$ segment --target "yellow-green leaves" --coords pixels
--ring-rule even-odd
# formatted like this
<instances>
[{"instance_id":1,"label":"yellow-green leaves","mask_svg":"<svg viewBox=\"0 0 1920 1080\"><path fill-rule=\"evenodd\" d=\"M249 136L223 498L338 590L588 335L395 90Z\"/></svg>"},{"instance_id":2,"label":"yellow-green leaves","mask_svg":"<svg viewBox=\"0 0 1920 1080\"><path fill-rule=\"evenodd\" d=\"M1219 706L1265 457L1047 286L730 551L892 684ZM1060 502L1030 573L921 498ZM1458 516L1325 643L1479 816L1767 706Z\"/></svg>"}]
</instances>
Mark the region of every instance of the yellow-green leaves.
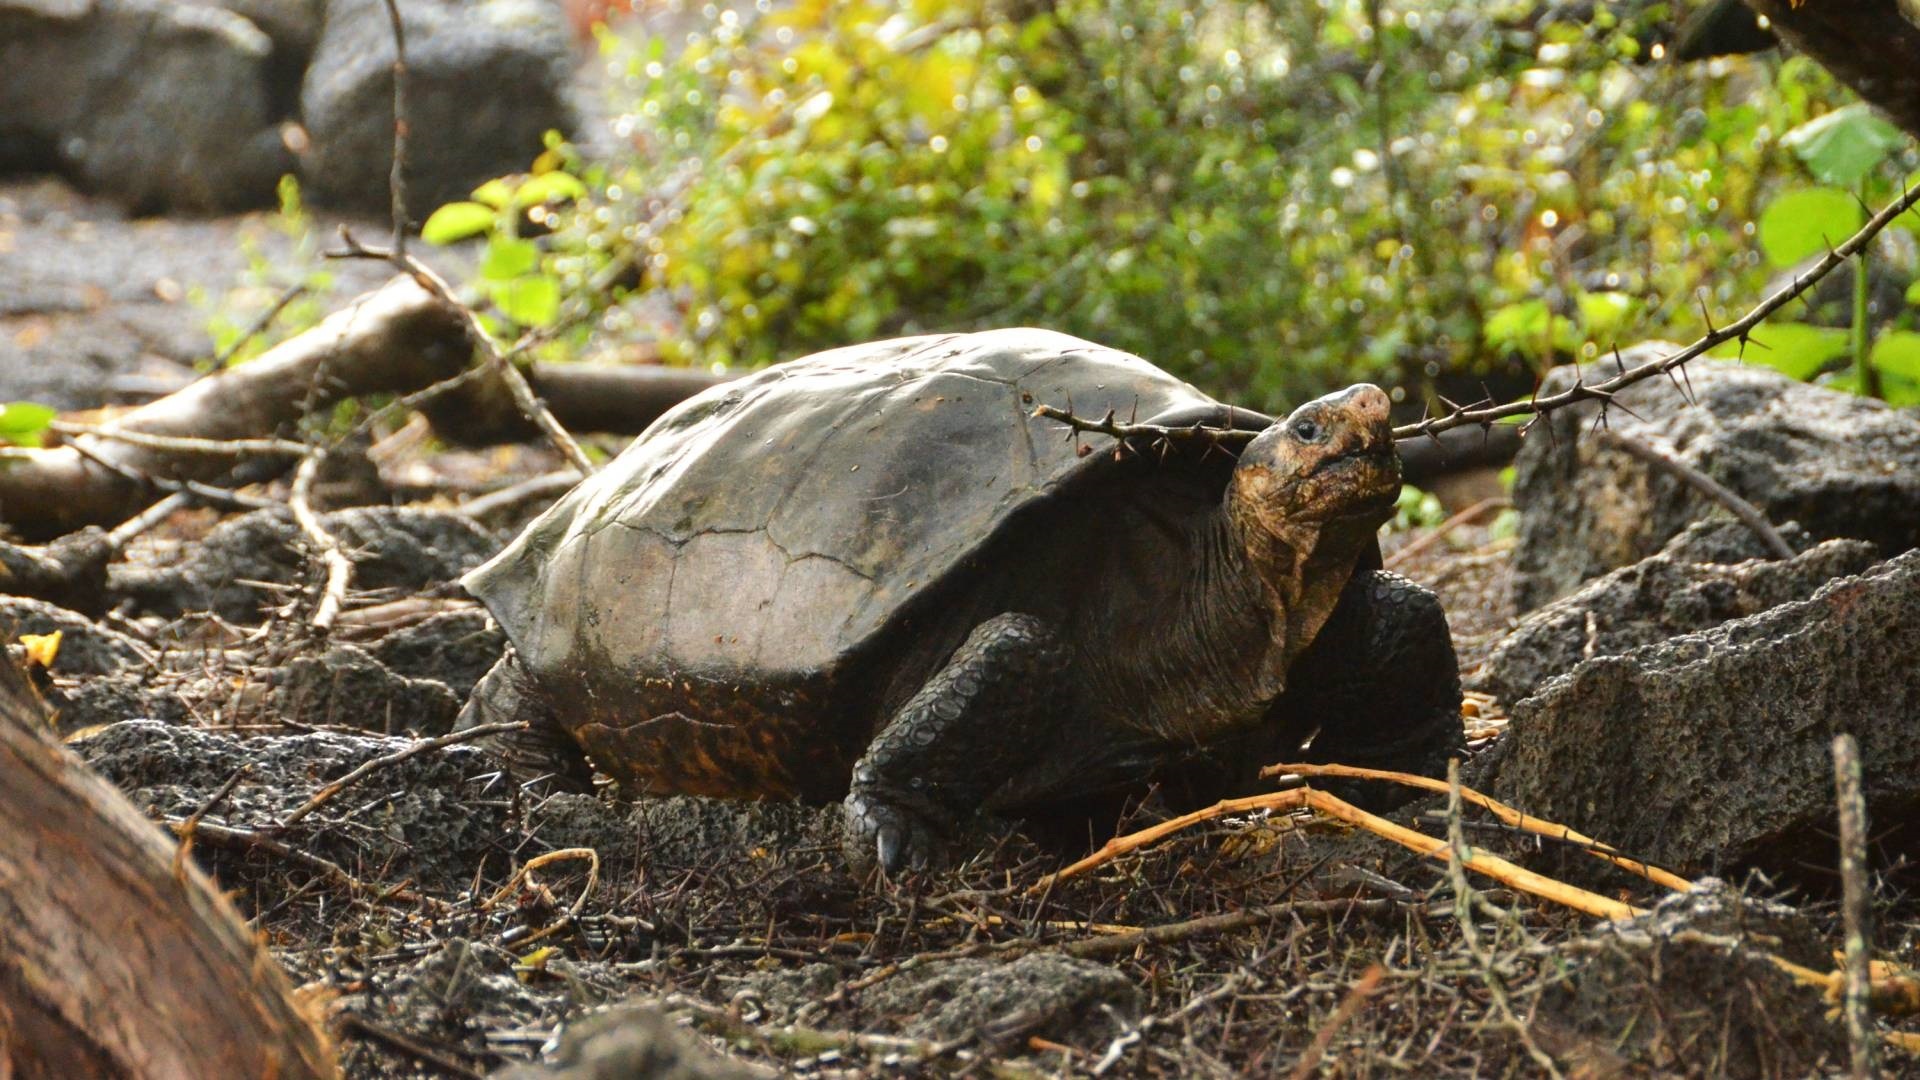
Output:
<instances>
[{"instance_id":1,"label":"yellow-green leaves","mask_svg":"<svg viewBox=\"0 0 1920 1080\"><path fill-rule=\"evenodd\" d=\"M453 202L445 205L434 211L423 225L421 235L430 244L447 245L482 234L495 227L499 212L495 208L480 202Z\"/></svg>"},{"instance_id":2,"label":"yellow-green leaves","mask_svg":"<svg viewBox=\"0 0 1920 1080\"><path fill-rule=\"evenodd\" d=\"M0 403L0 441L18 446L37 447L42 444L44 433L57 414L55 409L44 405L28 402Z\"/></svg>"},{"instance_id":3,"label":"yellow-green leaves","mask_svg":"<svg viewBox=\"0 0 1920 1080\"><path fill-rule=\"evenodd\" d=\"M1767 205L1758 222L1758 238L1763 252L1771 264L1777 267L1790 266L1810 256L1821 253L1852 235L1866 219L1858 199L1848 192L1826 187L1813 187L1790 192L1775 199Z\"/></svg>"}]
</instances>

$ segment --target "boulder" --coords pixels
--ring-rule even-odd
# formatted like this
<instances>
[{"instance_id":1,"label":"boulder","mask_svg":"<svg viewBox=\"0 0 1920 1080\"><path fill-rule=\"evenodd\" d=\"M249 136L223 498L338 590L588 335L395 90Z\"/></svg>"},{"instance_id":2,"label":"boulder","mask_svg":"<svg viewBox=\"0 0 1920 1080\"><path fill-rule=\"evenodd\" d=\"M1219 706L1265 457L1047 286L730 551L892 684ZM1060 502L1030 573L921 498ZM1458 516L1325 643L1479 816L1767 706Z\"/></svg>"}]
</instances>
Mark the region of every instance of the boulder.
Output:
<instances>
[{"instance_id":1,"label":"boulder","mask_svg":"<svg viewBox=\"0 0 1920 1080\"><path fill-rule=\"evenodd\" d=\"M0 169L62 172L81 187L111 196L138 213L171 210L209 211L270 203L278 177L294 164L280 137L273 90L275 57L272 39L251 21L222 7L178 4L157 0L0 0L0 148Z\"/></svg>"},{"instance_id":2,"label":"boulder","mask_svg":"<svg viewBox=\"0 0 1920 1080\"><path fill-rule=\"evenodd\" d=\"M1476 766L1476 782L1528 812L1569 826L1683 874L1750 865L1789 877L1826 876L1833 865L1834 802L1830 742L1840 732L1851 732L1861 743L1870 813L1883 854L1895 855L1915 847L1920 795L1920 593L1920 552L1912 552L1820 587L1813 595L1708 630L1583 662L1514 705L1505 744ZM1553 870L1587 878L1595 860L1564 852L1547 858Z\"/></svg>"},{"instance_id":3,"label":"boulder","mask_svg":"<svg viewBox=\"0 0 1920 1080\"><path fill-rule=\"evenodd\" d=\"M1920 545L1920 415L1865 398L1797 382L1769 369L1718 361L1699 361L1687 366L1697 405L1666 379L1649 380L1622 391L1607 418L1612 430L1629 439L1655 439L1671 447L1680 458L1758 506L1773 522L1796 521L1815 539L1851 537L1870 541L1886 556ZM1522 514L1514 563L1516 604L1530 611L1602 574L1650 556L1693 521L1725 511L1678 478L1589 437L1599 404L1585 403L1553 413L1526 439L1516 460L1514 499ZM1541 391L1548 394L1571 383L1573 369L1552 371Z\"/></svg>"},{"instance_id":4,"label":"boulder","mask_svg":"<svg viewBox=\"0 0 1920 1080\"><path fill-rule=\"evenodd\" d=\"M407 40L409 133L407 173L409 212L421 221L440 204L466 198L479 183L504 174L526 170L542 149L546 131L571 132L576 123L566 90L574 61L562 9L555 0L399 0ZM301 93L302 117L311 143L301 163L308 190L320 201L384 214L389 207L388 185L393 145L392 32L384 0L328 0L325 23Z\"/></svg>"},{"instance_id":5,"label":"boulder","mask_svg":"<svg viewBox=\"0 0 1920 1080\"><path fill-rule=\"evenodd\" d=\"M1742 562L1716 557L1742 552L1741 538L1758 547L1751 531L1740 523L1710 519L1689 527L1658 554L1600 577L1530 614L1494 648L1471 685L1511 704L1528 696L1549 679L1594 656L1614 655L1681 635L1703 631L1733 619L1750 616L1780 604L1806 598L1832 578L1861 572L1879 559L1873 544L1857 540L1830 540L1787 560L1769 560L1756 550Z\"/></svg>"}]
</instances>

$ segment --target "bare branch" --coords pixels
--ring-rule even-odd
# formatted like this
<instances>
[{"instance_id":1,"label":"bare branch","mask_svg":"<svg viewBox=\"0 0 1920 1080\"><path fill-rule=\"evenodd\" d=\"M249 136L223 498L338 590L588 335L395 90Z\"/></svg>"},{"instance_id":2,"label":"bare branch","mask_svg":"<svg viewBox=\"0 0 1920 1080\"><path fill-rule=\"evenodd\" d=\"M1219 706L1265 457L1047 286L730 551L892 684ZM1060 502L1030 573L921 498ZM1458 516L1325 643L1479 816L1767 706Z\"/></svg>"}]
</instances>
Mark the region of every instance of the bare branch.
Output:
<instances>
[{"instance_id":1,"label":"bare branch","mask_svg":"<svg viewBox=\"0 0 1920 1080\"><path fill-rule=\"evenodd\" d=\"M395 47L395 55L392 67L393 89L393 118L394 140L390 171L392 249L399 258L406 258L407 219L405 177L410 126L406 98L408 75L404 26L397 0L385 0Z\"/></svg>"},{"instance_id":2,"label":"bare branch","mask_svg":"<svg viewBox=\"0 0 1920 1080\"><path fill-rule=\"evenodd\" d=\"M1607 430L1596 435L1603 445L1619 450L1649 465L1669 473L1724 506L1761 539L1778 559L1793 559L1797 553L1756 506L1703 472L1687 464L1675 455L1648 442L1628 438Z\"/></svg>"},{"instance_id":3,"label":"bare branch","mask_svg":"<svg viewBox=\"0 0 1920 1080\"><path fill-rule=\"evenodd\" d=\"M539 399L524 376L481 324L472 308L461 301L443 278L415 257L399 250L370 248L360 244L344 226L340 232L345 251L328 253L329 257L367 258L388 261L410 276L424 289L459 313L470 341L485 357L485 365L498 374L525 415L532 420L567 461L583 475L589 475L595 470L579 445Z\"/></svg>"},{"instance_id":4,"label":"bare branch","mask_svg":"<svg viewBox=\"0 0 1920 1080\"><path fill-rule=\"evenodd\" d=\"M317 549L328 572L321 600L310 621L315 628L323 632L329 631L339 615L352 574L352 563L337 539L321 525L311 506L311 490L325 452L317 448L304 458L296 471L288 504L296 521L308 539Z\"/></svg>"}]
</instances>

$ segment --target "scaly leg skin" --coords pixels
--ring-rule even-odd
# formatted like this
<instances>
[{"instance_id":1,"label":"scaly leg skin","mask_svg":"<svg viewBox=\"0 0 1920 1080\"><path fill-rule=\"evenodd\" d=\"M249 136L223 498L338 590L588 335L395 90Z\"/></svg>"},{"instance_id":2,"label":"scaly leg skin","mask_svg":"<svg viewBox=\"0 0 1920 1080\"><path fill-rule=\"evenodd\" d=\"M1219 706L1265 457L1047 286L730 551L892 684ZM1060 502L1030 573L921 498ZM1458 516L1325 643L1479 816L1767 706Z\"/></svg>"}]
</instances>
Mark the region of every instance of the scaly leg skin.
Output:
<instances>
[{"instance_id":1,"label":"scaly leg skin","mask_svg":"<svg viewBox=\"0 0 1920 1080\"><path fill-rule=\"evenodd\" d=\"M1038 749L1046 723L1061 703L1068 650L1048 623L1028 615L1007 612L982 622L933 677L896 712L855 765L845 807L847 857L858 871L876 859L887 874L928 865L938 851L942 837L969 817Z\"/></svg>"},{"instance_id":2,"label":"scaly leg skin","mask_svg":"<svg viewBox=\"0 0 1920 1080\"><path fill-rule=\"evenodd\" d=\"M1444 613L1433 593L1398 575L1378 570L1358 573L1345 590L1326 626L1290 669L1289 688L1271 718L1284 730L1318 730L1305 756L1309 762L1345 764L1442 778L1449 760L1464 749L1459 671ZM1314 785L1371 810L1389 810L1418 795L1417 789L1382 782L1315 779Z\"/></svg>"},{"instance_id":3,"label":"scaly leg skin","mask_svg":"<svg viewBox=\"0 0 1920 1080\"><path fill-rule=\"evenodd\" d=\"M590 791L593 769L576 741L565 731L532 677L522 665L512 647L476 685L456 720L455 731L493 723L524 720L530 724L526 730L484 736L478 743L507 761L511 775L523 781L546 777L562 790Z\"/></svg>"}]
</instances>

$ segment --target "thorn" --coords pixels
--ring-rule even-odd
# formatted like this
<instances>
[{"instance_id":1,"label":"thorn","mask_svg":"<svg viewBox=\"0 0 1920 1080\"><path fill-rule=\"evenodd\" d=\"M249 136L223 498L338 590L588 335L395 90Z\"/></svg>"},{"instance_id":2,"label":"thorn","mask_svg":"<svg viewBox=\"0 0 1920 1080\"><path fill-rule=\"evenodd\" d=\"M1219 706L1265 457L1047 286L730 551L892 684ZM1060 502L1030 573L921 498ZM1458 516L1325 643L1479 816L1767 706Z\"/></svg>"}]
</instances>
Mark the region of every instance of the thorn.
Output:
<instances>
[{"instance_id":1,"label":"thorn","mask_svg":"<svg viewBox=\"0 0 1920 1080\"><path fill-rule=\"evenodd\" d=\"M1685 365L1680 365L1681 376L1685 383L1687 397L1690 405L1698 405L1697 394L1691 384L1690 375Z\"/></svg>"},{"instance_id":2,"label":"thorn","mask_svg":"<svg viewBox=\"0 0 1920 1080\"><path fill-rule=\"evenodd\" d=\"M1696 293L1706 327L1707 327L1709 338L1718 332L1713 323L1707 303L1706 290L1703 288Z\"/></svg>"},{"instance_id":3,"label":"thorn","mask_svg":"<svg viewBox=\"0 0 1920 1080\"><path fill-rule=\"evenodd\" d=\"M1750 330L1740 336L1744 346L1744 344L1748 342L1760 348L1768 351L1772 351L1770 346L1753 336L1753 332Z\"/></svg>"},{"instance_id":4,"label":"thorn","mask_svg":"<svg viewBox=\"0 0 1920 1080\"><path fill-rule=\"evenodd\" d=\"M1622 354L1616 342L1611 349L1616 363L1616 367L1619 375L1626 375L1626 369Z\"/></svg>"},{"instance_id":5,"label":"thorn","mask_svg":"<svg viewBox=\"0 0 1920 1080\"><path fill-rule=\"evenodd\" d=\"M1452 413L1457 414L1464 411L1462 406L1443 395L1436 392L1435 397L1442 403L1447 406Z\"/></svg>"}]
</instances>

